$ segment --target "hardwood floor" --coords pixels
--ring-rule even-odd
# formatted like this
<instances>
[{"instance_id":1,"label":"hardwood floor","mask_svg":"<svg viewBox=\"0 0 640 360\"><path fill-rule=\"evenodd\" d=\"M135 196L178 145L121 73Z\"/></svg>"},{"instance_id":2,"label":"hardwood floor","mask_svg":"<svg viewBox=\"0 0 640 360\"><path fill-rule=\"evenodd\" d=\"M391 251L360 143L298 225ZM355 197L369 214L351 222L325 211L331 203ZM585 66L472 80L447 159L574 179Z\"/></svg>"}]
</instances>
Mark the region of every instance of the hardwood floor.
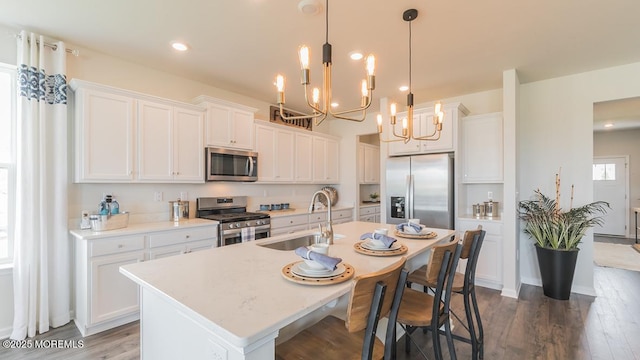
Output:
<instances>
[{"instance_id":1,"label":"hardwood floor","mask_svg":"<svg viewBox=\"0 0 640 360\"><path fill-rule=\"evenodd\" d=\"M595 267L594 274L597 298L572 293L570 300L564 301L555 300L545 297L539 287L523 285L519 300L502 297L498 291L478 287L479 306L485 330L485 359L555 359L570 360L594 359L631 360L640 358L640 312L636 313L640 296L640 272L609 268ZM99 359L114 359L123 360L139 358L139 324L135 322L97 335L82 338L72 323L35 338L44 339L85 340L82 349L39 349L17 350L0 348L0 359L13 360L68 359L72 360ZM422 359L415 347L406 355L403 337L398 343L398 360ZM427 354L433 359L430 333L425 335L418 330L415 337ZM471 345L456 341L456 352L459 359L470 359ZM461 300L455 295L452 307L459 314L464 314ZM455 322L454 332L460 334L465 333L461 326ZM446 349L444 338L441 345ZM445 349L445 357L449 358Z\"/></svg>"}]
</instances>

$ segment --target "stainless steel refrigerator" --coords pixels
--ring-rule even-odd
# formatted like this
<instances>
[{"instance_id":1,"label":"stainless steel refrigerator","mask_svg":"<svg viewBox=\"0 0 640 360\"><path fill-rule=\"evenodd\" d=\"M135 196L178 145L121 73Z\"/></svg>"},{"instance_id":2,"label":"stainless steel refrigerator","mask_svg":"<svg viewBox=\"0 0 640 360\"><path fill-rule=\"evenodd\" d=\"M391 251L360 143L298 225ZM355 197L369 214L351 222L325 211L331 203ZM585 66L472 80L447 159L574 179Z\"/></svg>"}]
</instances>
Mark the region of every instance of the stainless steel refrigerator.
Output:
<instances>
[{"instance_id":1,"label":"stainless steel refrigerator","mask_svg":"<svg viewBox=\"0 0 640 360\"><path fill-rule=\"evenodd\" d=\"M386 189L387 223L395 224L402 223L414 218L420 219L421 223L429 227L454 229L454 161L453 154L446 153L398 157L392 157L387 160L386 175Z\"/></svg>"}]
</instances>

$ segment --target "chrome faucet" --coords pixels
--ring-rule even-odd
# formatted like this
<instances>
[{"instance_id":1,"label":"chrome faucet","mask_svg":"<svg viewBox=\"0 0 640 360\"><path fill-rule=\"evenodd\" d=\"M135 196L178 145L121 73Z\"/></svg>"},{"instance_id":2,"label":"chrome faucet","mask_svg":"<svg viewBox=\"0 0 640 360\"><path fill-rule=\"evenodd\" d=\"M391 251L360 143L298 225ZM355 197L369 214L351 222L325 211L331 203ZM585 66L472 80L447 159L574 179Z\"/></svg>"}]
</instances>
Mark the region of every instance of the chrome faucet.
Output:
<instances>
[{"instance_id":1,"label":"chrome faucet","mask_svg":"<svg viewBox=\"0 0 640 360\"><path fill-rule=\"evenodd\" d=\"M334 242L334 236L332 226L332 218L331 209L332 205L331 200L329 193L323 190L318 190L312 195L311 202L309 208L309 213L313 213L315 209L315 202L316 198L320 195L325 196L327 200L327 224L324 232L320 226L321 232L321 237L326 238L329 245L332 245Z\"/></svg>"}]
</instances>

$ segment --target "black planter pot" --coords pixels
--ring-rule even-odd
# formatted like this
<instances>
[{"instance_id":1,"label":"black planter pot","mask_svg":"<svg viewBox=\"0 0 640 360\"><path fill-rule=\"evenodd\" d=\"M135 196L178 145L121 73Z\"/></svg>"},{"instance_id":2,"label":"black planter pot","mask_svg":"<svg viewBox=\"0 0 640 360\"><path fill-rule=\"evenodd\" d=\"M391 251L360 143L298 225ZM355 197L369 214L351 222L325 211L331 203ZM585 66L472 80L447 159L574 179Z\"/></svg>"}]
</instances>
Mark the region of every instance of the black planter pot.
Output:
<instances>
[{"instance_id":1,"label":"black planter pot","mask_svg":"<svg viewBox=\"0 0 640 360\"><path fill-rule=\"evenodd\" d=\"M569 250L558 250L536 246L537 256L542 280L544 295L551 298L561 300L568 300L570 296L573 278L579 249Z\"/></svg>"}]
</instances>

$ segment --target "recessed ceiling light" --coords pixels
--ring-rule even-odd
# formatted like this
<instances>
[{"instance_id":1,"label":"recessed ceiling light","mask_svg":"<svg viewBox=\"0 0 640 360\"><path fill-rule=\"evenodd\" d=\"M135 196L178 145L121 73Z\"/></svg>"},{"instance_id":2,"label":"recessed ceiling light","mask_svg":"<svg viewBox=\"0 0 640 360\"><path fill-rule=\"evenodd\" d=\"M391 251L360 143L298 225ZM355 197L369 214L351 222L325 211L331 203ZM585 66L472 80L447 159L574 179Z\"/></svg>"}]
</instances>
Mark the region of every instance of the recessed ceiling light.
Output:
<instances>
[{"instance_id":1,"label":"recessed ceiling light","mask_svg":"<svg viewBox=\"0 0 640 360\"><path fill-rule=\"evenodd\" d=\"M184 51L188 50L188 46L186 44L179 42L173 42L172 44L172 48L178 51Z\"/></svg>"},{"instance_id":2,"label":"recessed ceiling light","mask_svg":"<svg viewBox=\"0 0 640 360\"><path fill-rule=\"evenodd\" d=\"M339 103L335 102L332 102L331 105L334 109L335 108L339 106Z\"/></svg>"},{"instance_id":3,"label":"recessed ceiling light","mask_svg":"<svg viewBox=\"0 0 640 360\"><path fill-rule=\"evenodd\" d=\"M363 54L359 52L355 51L354 51L349 54L349 55L352 60L361 60L363 58Z\"/></svg>"},{"instance_id":4,"label":"recessed ceiling light","mask_svg":"<svg viewBox=\"0 0 640 360\"><path fill-rule=\"evenodd\" d=\"M318 0L303 0L298 3L298 8L300 12L306 15L313 15L317 14L322 10L322 6Z\"/></svg>"},{"instance_id":5,"label":"recessed ceiling light","mask_svg":"<svg viewBox=\"0 0 640 360\"><path fill-rule=\"evenodd\" d=\"M613 123L608 123L603 126L606 128L608 128L613 127Z\"/></svg>"},{"instance_id":6,"label":"recessed ceiling light","mask_svg":"<svg viewBox=\"0 0 640 360\"><path fill-rule=\"evenodd\" d=\"M403 92L408 90L409 88L408 86L404 85L402 86L401 87L400 85L399 90Z\"/></svg>"}]
</instances>

